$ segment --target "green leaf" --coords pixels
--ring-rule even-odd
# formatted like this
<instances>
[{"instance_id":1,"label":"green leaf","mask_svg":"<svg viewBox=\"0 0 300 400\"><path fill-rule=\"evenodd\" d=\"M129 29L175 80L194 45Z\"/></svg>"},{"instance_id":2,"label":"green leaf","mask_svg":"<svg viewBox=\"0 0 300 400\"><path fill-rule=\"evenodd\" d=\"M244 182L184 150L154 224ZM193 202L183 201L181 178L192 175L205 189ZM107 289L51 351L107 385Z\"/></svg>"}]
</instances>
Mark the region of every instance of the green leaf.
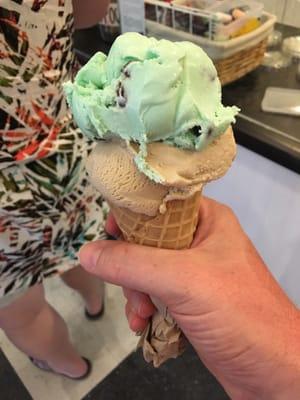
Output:
<instances>
[{"instance_id":1,"label":"green leaf","mask_svg":"<svg viewBox=\"0 0 300 400\"><path fill-rule=\"evenodd\" d=\"M59 181L57 178L55 167L51 173L48 169L44 168L43 169L42 163L33 163L31 166L31 170L36 173L36 174L41 176L44 177L46 176L50 180L52 184L56 184L60 182Z\"/></svg>"},{"instance_id":2,"label":"green leaf","mask_svg":"<svg viewBox=\"0 0 300 400\"><path fill-rule=\"evenodd\" d=\"M24 40L26 41L23 41L20 51L21 54L25 57L27 54L29 46L28 40Z\"/></svg>"},{"instance_id":3,"label":"green leaf","mask_svg":"<svg viewBox=\"0 0 300 400\"><path fill-rule=\"evenodd\" d=\"M11 76L16 76L18 73L18 69L13 68L5 65L0 65L1 69L8 73Z\"/></svg>"},{"instance_id":4,"label":"green leaf","mask_svg":"<svg viewBox=\"0 0 300 400\"><path fill-rule=\"evenodd\" d=\"M14 54L12 54L11 56L10 54L10 59L12 60L14 64L19 66L23 63L24 59L24 57L22 56L18 56Z\"/></svg>"},{"instance_id":5,"label":"green leaf","mask_svg":"<svg viewBox=\"0 0 300 400\"><path fill-rule=\"evenodd\" d=\"M0 98L1 98L7 102L5 103L12 104L13 100L11 97L4 95L4 94L0 89Z\"/></svg>"},{"instance_id":6,"label":"green leaf","mask_svg":"<svg viewBox=\"0 0 300 400\"><path fill-rule=\"evenodd\" d=\"M3 77L0 76L0 86L5 87L13 87L13 86L10 79Z\"/></svg>"},{"instance_id":7,"label":"green leaf","mask_svg":"<svg viewBox=\"0 0 300 400\"><path fill-rule=\"evenodd\" d=\"M29 82L34 75L34 73L33 72L28 70L29 69L26 69L23 74L22 76L25 83L26 81L26 83Z\"/></svg>"}]
</instances>

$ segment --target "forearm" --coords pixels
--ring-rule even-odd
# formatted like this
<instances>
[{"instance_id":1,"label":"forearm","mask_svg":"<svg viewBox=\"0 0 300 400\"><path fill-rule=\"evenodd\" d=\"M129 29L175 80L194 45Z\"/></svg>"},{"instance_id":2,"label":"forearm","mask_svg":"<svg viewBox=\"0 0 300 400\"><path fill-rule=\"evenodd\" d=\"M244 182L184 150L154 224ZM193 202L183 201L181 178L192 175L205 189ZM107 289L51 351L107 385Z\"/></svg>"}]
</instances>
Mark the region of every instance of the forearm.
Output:
<instances>
[{"instance_id":1,"label":"forearm","mask_svg":"<svg viewBox=\"0 0 300 400\"><path fill-rule=\"evenodd\" d=\"M243 324L237 326L233 329L223 329L222 338L216 343L211 337L208 343L201 338L203 328L207 323L206 319L201 318L201 328L198 333L192 336L190 331L185 331L186 336L196 339L191 342L199 356L224 387L232 400L287 400L300 398L300 313L290 301L283 298L277 304L277 310L273 308L274 313L271 308L267 314L259 315L258 309L251 317L243 304L243 310L242 314L237 306L235 310L236 315L241 315L237 318L243 320ZM225 318L230 326L230 316Z\"/></svg>"},{"instance_id":2,"label":"forearm","mask_svg":"<svg viewBox=\"0 0 300 400\"><path fill-rule=\"evenodd\" d=\"M75 28L78 29L86 28L94 25L98 22L105 17L106 13L110 0L73 0L73 7Z\"/></svg>"},{"instance_id":3,"label":"forearm","mask_svg":"<svg viewBox=\"0 0 300 400\"><path fill-rule=\"evenodd\" d=\"M300 398L300 312L297 310L294 317L293 316L289 328L287 328L285 335L285 353L283 359L282 365L278 364L277 370L274 374L273 380L275 385L277 380L279 383L278 391L274 388L272 400L287 400Z\"/></svg>"},{"instance_id":4,"label":"forearm","mask_svg":"<svg viewBox=\"0 0 300 400\"><path fill-rule=\"evenodd\" d=\"M257 377L257 389L252 397L249 395L249 400L254 400L258 399L265 400L287 400L300 398L300 313L291 304L291 313L287 313L286 321L281 327L275 323L269 330L269 344L266 349L264 355L265 359L270 361L267 363L272 366L269 371L267 369L263 375Z\"/></svg>"}]
</instances>

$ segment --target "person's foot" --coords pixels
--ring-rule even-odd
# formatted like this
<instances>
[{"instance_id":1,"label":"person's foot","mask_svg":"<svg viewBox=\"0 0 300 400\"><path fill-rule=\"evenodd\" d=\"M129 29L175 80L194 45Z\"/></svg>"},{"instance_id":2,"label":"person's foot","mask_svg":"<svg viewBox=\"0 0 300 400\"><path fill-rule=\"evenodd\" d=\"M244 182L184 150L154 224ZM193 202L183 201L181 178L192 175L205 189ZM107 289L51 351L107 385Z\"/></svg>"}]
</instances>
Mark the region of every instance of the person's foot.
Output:
<instances>
[{"instance_id":1,"label":"person's foot","mask_svg":"<svg viewBox=\"0 0 300 400\"><path fill-rule=\"evenodd\" d=\"M99 284L98 281L96 286L95 284L94 290L91 291L89 296L85 300L85 315L90 319L96 319L101 317L103 313L104 309L104 288L103 284Z\"/></svg>"},{"instance_id":2,"label":"person's foot","mask_svg":"<svg viewBox=\"0 0 300 400\"><path fill-rule=\"evenodd\" d=\"M97 296L91 296L91 300L90 298L88 302L86 302L86 310L89 315L96 315L100 313L102 311L103 307L103 297L99 294L95 295Z\"/></svg>"},{"instance_id":3,"label":"person's foot","mask_svg":"<svg viewBox=\"0 0 300 400\"><path fill-rule=\"evenodd\" d=\"M30 360L35 366L44 371L53 373L75 380L79 380L87 378L90 374L92 367L91 361L83 357L81 359L81 363L77 364L79 365L74 365L70 368L72 372L61 371L51 367L46 361L36 359L32 357L29 357Z\"/></svg>"},{"instance_id":4,"label":"person's foot","mask_svg":"<svg viewBox=\"0 0 300 400\"><path fill-rule=\"evenodd\" d=\"M105 310L105 306L103 302L101 309L96 313L91 314L91 313L88 312L86 308L85 311L85 315L88 320L96 320L100 319L103 315Z\"/></svg>"},{"instance_id":5,"label":"person's foot","mask_svg":"<svg viewBox=\"0 0 300 400\"><path fill-rule=\"evenodd\" d=\"M61 276L63 280L69 287L78 292L81 296L84 302L86 311L90 315L98 315L102 309L103 305L104 289L104 284L101 280L85 271L80 265L67 271Z\"/></svg>"}]
</instances>

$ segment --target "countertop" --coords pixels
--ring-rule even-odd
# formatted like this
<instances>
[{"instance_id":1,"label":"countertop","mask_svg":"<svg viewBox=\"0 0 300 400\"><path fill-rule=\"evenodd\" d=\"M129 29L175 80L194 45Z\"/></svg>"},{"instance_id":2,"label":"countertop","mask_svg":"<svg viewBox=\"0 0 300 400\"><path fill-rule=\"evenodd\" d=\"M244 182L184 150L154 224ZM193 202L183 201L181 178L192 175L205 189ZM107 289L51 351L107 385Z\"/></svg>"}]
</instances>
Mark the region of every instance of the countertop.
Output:
<instances>
[{"instance_id":1,"label":"countertop","mask_svg":"<svg viewBox=\"0 0 300 400\"><path fill-rule=\"evenodd\" d=\"M261 66L243 78L223 88L223 102L228 105L235 104L241 108L241 112L234 128L236 138L238 143L288 168L289 168L300 174L300 117L267 113L261 111L261 104L266 88L270 86L300 89L300 83L296 78L297 65L294 63L288 67L277 70L268 68ZM298 29L280 24L275 27L282 32L284 37L300 34L300 29Z\"/></svg>"},{"instance_id":2,"label":"countertop","mask_svg":"<svg viewBox=\"0 0 300 400\"><path fill-rule=\"evenodd\" d=\"M296 80L296 64L290 66L279 70L265 68L261 66L245 77L223 88L223 102L228 105L237 104L241 109L241 113L234 128L236 138L237 142L253 151L266 157L300 174L300 117L294 117L290 116L265 113L261 111L261 103L265 89L269 86L274 86L300 89L300 82ZM106 53L109 51L110 43L105 43L101 38L99 28L96 26L91 28L75 32L74 39L74 46L81 62L86 62L95 52L100 50ZM276 24L276 29L282 31L284 37L299 34L299 29L280 24Z\"/></svg>"}]
</instances>

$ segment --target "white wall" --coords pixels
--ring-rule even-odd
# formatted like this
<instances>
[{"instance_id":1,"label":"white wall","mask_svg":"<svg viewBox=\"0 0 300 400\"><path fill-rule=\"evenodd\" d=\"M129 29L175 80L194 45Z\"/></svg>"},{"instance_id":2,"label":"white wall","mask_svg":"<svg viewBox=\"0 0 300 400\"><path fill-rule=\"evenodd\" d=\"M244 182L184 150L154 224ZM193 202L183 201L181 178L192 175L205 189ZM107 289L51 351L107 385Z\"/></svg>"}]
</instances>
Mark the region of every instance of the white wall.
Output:
<instances>
[{"instance_id":1,"label":"white wall","mask_svg":"<svg viewBox=\"0 0 300 400\"><path fill-rule=\"evenodd\" d=\"M278 19L278 20L282 20L283 12L284 12L285 2L287 0L259 0L259 2L263 3L265 6L265 10L276 15Z\"/></svg>"},{"instance_id":2,"label":"white wall","mask_svg":"<svg viewBox=\"0 0 300 400\"><path fill-rule=\"evenodd\" d=\"M274 14L278 17L278 21L300 28L300 0L257 0L265 5L265 9L270 12Z\"/></svg>"},{"instance_id":3,"label":"white wall","mask_svg":"<svg viewBox=\"0 0 300 400\"><path fill-rule=\"evenodd\" d=\"M300 28L300 0L287 0L285 15L284 15L283 19L285 23ZM299 33L300 35L300 30Z\"/></svg>"},{"instance_id":4,"label":"white wall","mask_svg":"<svg viewBox=\"0 0 300 400\"><path fill-rule=\"evenodd\" d=\"M205 190L205 195L212 197L231 206L239 218L243 227L259 251L272 273L293 301L300 306L300 175L293 172L257 154L239 146L237 158L226 176L218 181L208 184Z\"/></svg>"}]
</instances>

